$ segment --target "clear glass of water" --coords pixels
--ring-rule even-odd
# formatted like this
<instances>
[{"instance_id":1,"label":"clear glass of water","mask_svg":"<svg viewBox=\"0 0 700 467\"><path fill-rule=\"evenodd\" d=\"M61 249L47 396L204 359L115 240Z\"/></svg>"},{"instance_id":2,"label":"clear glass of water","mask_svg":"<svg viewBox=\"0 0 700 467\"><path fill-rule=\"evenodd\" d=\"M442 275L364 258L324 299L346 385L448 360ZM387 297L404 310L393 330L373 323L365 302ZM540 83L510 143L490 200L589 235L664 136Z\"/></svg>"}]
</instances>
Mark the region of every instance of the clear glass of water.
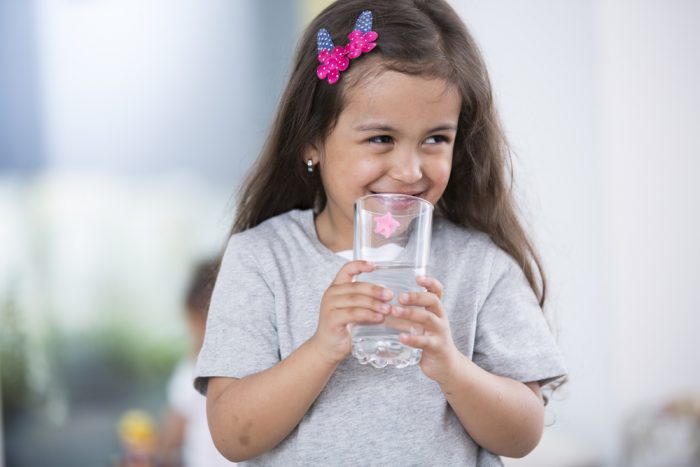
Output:
<instances>
[{"instance_id":1,"label":"clear glass of water","mask_svg":"<svg viewBox=\"0 0 700 467\"><path fill-rule=\"evenodd\" d=\"M354 280L379 284L391 289L394 294L391 303L398 304L399 293L425 290L416 283L416 276L426 274L429 259L433 205L424 199L408 195L387 193L369 195L358 199L355 203L353 257L357 260L366 260L376 264L374 272L359 274ZM402 331L420 335L423 331L407 321L389 315L382 324L355 324L352 329L352 353L359 362L379 368L393 366L400 368L419 363L422 351L403 344L399 341L399 335Z\"/></svg>"}]
</instances>

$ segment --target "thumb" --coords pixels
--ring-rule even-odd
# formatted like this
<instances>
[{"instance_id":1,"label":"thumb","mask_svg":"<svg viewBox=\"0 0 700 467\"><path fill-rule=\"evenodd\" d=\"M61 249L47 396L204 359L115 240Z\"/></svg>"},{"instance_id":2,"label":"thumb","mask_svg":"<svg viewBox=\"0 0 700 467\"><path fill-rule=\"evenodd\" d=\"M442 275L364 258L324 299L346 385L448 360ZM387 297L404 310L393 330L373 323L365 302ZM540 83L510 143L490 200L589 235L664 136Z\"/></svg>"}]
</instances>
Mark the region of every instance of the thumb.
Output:
<instances>
[{"instance_id":1,"label":"thumb","mask_svg":"<svg viewBox=\"0 0 700 467\"><path fill-rule=\"evenodd\" d=\"M339 285L353 282L353 277L361 273L374 271L375 265L369 262L360 260L356 260L347 263L340 269L333 282L333 285Z\"/></svg>"}]
</instances>

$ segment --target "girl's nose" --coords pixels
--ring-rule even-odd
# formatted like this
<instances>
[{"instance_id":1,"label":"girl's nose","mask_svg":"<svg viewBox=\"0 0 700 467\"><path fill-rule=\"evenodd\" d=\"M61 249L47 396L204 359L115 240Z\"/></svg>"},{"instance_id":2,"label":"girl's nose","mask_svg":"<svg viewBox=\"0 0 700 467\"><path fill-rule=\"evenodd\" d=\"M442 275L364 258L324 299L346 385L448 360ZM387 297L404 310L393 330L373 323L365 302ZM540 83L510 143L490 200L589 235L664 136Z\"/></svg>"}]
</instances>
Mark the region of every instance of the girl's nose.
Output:
<instances>
[{"instance_id":1,"label":"girl's nose","mask_svg":"<svg viewBox=\"0 0 700 467\"><path fill-rule=\"evenodd\" d=\"M390 176L396 180L406 184L411 184L419 181L422 177L421 161L420 154L413 148L407 148L403 150L397 150L393 156Z\"/></svg>"}]
</instances>

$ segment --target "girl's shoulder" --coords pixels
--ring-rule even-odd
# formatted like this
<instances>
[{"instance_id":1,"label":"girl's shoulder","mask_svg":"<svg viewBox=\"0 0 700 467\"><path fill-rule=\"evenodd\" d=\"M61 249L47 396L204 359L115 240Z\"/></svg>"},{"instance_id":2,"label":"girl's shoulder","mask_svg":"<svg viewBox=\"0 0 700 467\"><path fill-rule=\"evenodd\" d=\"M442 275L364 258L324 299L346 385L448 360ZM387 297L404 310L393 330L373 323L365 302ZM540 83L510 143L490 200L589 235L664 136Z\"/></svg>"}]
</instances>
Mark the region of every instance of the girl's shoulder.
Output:
<instances>
[{"instance_id":1,"label":"girl's shoulder","mask_svg":"<svg viewBox=\"0 0 700 467\"><path fill-rule=\"evenodd\" d=\"M470 264L472 268L480 266L489 270L494 267L498 268L503 267L512 261L509 254L494 243L490 236L484 232L455 224L444 218L436 218L434 222L431 253L431 261L440 262L447 265Z\"/></svg>"},{"instance_id":2,"label":"girl's shoulder","mask_svg":"<svg viewBox=\"0 0 700 467\"><path fill-rule=\"evenodd\" d=\"M221 270L226 269L233 276L255 271L269 280L272 273L280 264L290 264L306 251L310 250L311 241L310 236L310 231L313 227L313 213L309 211L293 210L268 219L256 226L233 234L229 238L223 255Z\"/></svg>"},{"instance_id":3,"label":"girl's shoulder","mask_svg":"<svg viewBox=\"0 0 700 467\"><path fill-rule=\"evenodd\" d=\"M457 289L465 284L469 284L469 290L482 300L486 297L497 283L505 279L507 283L529 296L532 292L521 268L512 256L498 245L484 232L456 225L443 218L434 223L433 240L431 247L430 264L435 277L442 281L444 286Z\"/></svg>"},{"instance_id":4,"label":"girl's shoulder","mask_svg":"<svg viewBox=\"0 0 700 467\"><path fill-rule=\"evenodd\" d=\"M473 251L477 251L482 253L489 252L495 253L499 248L491 239L488 234L478 230L461 226L441 217L437 217L434 221L432 242L447 247L455 247L462 251L466 250Z\"/></svg>"},{"instance_id":5,"label":"girl's shoulder","mask_svg":"<svg viewBox=\"0 0 700 467\"><path fill-rule=\"evenodd\" d=\"M225 254L234 257L239 261L272 264L281 258L288 259L292 256L318 249L315 242L315 230L312 210L291 210L266 220L255 227L233 234L228 240Z\"/></svg>"},{"instance_id":6,"label":"girl's shoulder","mask_svg":"<svg viewBox=\"0 0 700 467\"><path fill-rule=\"evenodd\" d=\"M230 237L229 242L246 245L251 247L260 246L279 241L279 239L309 234L309 225L313 226L313 214L311 210L291 210L268 219L264 221L256 226L240 232L235 233Z\"/></svg>"}]
</instances>

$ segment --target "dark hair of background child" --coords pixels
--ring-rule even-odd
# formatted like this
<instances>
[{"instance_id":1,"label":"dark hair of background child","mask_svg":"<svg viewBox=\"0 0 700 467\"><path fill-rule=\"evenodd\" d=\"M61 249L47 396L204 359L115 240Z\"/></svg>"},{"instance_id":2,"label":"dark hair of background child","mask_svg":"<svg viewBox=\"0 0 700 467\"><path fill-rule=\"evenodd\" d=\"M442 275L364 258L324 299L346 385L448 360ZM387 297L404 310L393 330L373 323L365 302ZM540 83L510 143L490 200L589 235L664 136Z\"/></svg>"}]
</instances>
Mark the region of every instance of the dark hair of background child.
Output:
<instances>
[{"instance_id":1,"label":"dark hair of background child","mask_svg":"<svg viewBox=\"0 0 700 467\"><path fill-rule=\"evenodd\" d=\"M186 311L191 314L207 314L219 266L219 260L211 260L198 263L194 269L185 298Z\"/></svg>"}]
</instances>

